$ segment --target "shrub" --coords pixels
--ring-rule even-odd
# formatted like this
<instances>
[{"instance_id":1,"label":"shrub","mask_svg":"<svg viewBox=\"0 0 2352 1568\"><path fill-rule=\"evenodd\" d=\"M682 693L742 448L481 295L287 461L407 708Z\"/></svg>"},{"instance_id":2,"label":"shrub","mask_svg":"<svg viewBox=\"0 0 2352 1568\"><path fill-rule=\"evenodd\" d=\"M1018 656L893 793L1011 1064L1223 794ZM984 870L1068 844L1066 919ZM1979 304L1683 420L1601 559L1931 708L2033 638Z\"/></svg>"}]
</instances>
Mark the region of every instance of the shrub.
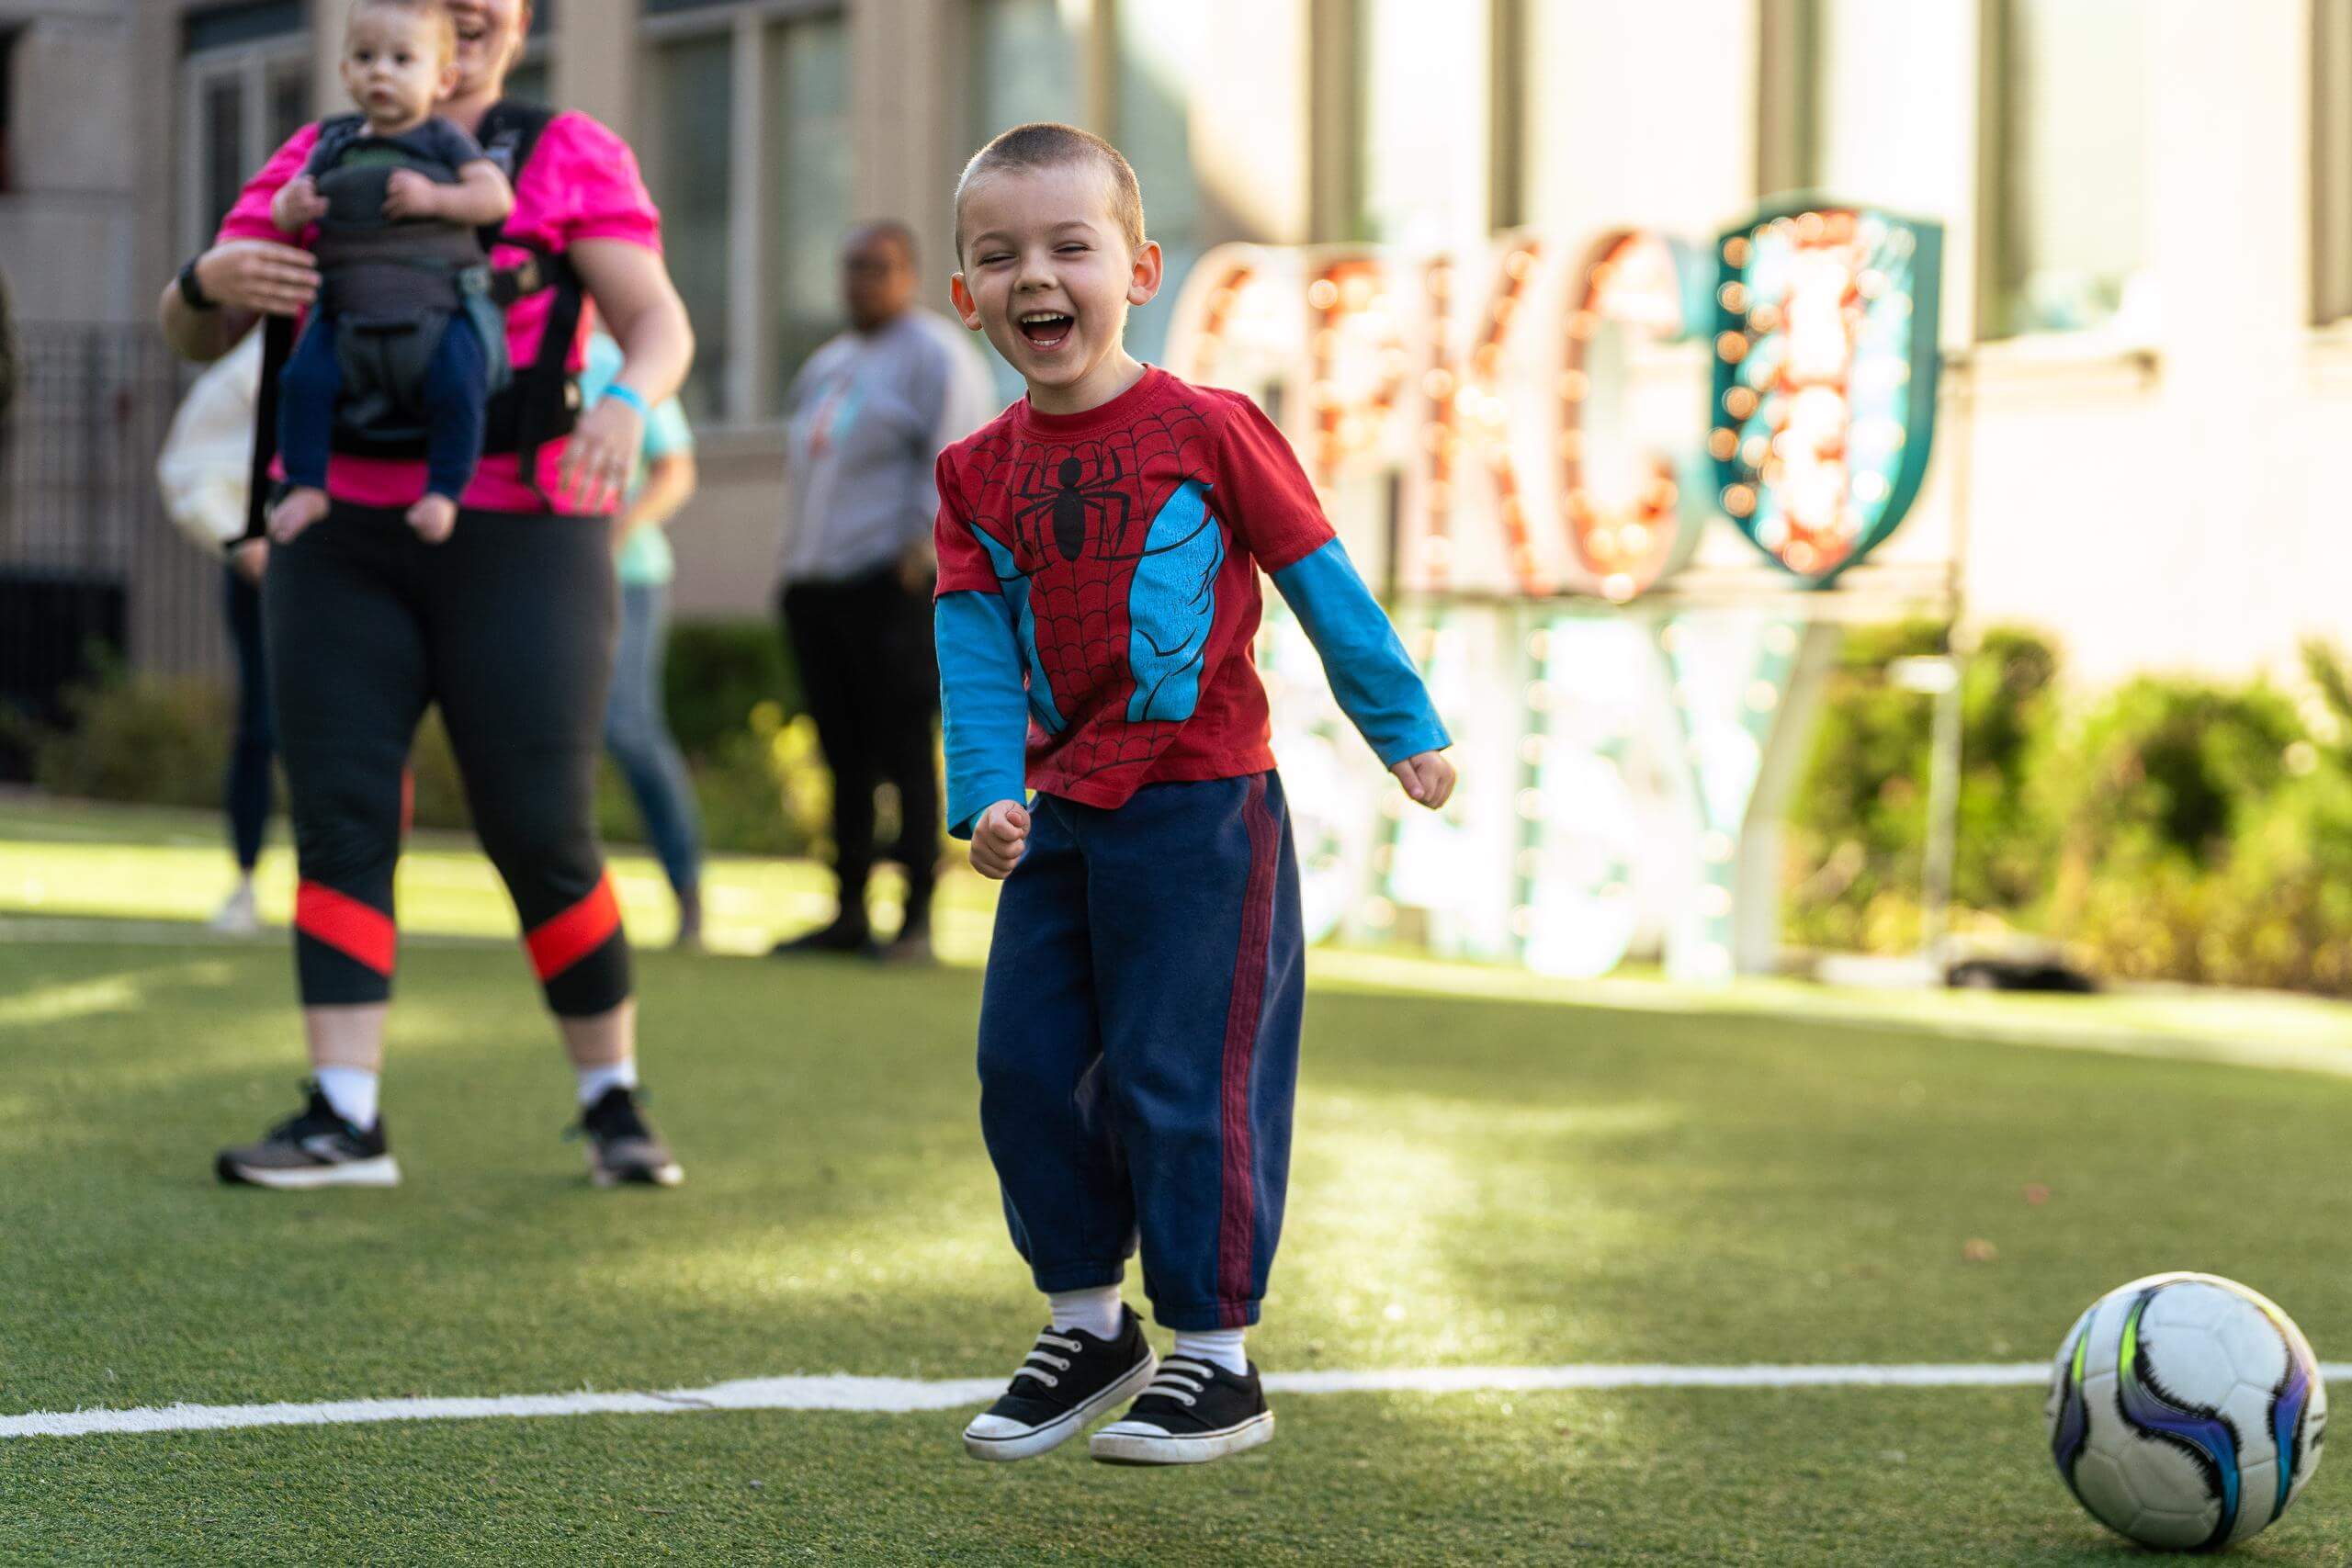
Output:
<instances>
[{"instance_id":1,"label":"shrub","mask_svg":"<svg viewBox=\"0 0 2352 1568\"><path fill-rule=\"evenodd\" d=\"M2065 738L2050 777L2064 847L2059 883L2046 916L2050 930L2076 941L2110 972L2128 976L2302 988L2352 995L2352 754L2340 740L2351 708L2339 656L2316 644L2304 650L2310 696L2302 709L2267 682L2233 689L2199 682L2135 680L2100 701Z\"/></svg>"},{"instance_id":2,"label":"shrub","mask_svg":"<svg viewBox=\"0 0 2352 1568\"><path fill-rule=\"evenodd\" d=\"M75 688L66 695L69 727L37 742L34 780L42 789L71 796L174 806L219 807L222 798L226 763L233 729L233 702L219 682L192 677L145 673L113 675L98 683Z\"/></svg>"},{"instance_id":3,"label":"shrub","mask_svg":"<svg viewBox=\"0 0 2352 1568\"><path fill-rule=\"evenodd\" d=\"M768 620L685 621L672 627L664 675L664 698L673 730L682 749L690 758L707 759L749 728L753 710L763 704L776 705L786 718L805 707L797 674L786 655L778 626Z\"/></svg>"},{"instance_id":4,"label":"shrub","mask_svg":"<svg viewBox=\"0 0 2352 1568\"><path fill-rule=\"evenodd\" d=\"M1944 652L1943 630L1931 622L1849 628L1827 682L1813 752L1788 822L1786 926L1792 940L1809 945L1894 952L1918 941L1934 700L1894 685L1885 676L1891 660ZM2046 874L2048 833L2030 794L2053 711L2057 654L2032 632L1997 627L1987 632L1963 665L1962 691L1962 761L1952 897L1961 908L2011 910L2038 897Z\"/></svg>"}]
</instances>

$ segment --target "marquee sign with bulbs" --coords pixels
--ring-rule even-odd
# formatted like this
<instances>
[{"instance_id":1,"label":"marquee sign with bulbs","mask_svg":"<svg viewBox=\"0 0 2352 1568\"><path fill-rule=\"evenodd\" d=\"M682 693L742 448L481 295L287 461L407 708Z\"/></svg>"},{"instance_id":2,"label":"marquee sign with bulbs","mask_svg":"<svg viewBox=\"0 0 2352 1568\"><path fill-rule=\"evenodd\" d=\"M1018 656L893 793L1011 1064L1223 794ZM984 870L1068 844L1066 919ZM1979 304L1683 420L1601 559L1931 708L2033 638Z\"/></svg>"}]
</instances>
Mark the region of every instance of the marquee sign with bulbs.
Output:
<instances>
[{"instance_id":1,"label":"marquee sign with bulbs","mask_svg":"<svg viewBox=\"0 0 2352 1568\"><path fill-rule=\"evenodd\" d=\"M1810 586L1826 586L1886 538L1905 516L1924 478L1935 412L1940 230L1935 225L1867 210L1797 206L1767 212L1721 236L1714 322L1714 426L1708 438L1723 511L1770 559Z\"/></svg>"},{"instance_id":2,"label":"marquee sign with bulbs","mask_svg":"<svg viewBox=\"0 0 2352 1568\"><path fill-rule=\"evenodd\" d=\"M1347 729L1305 637L1272 599L1260 651L1296 825L1310 927L1574 976L1603 975L1633 953L1659 952L1670 976L1708 982L1770 962L1779 896L1776 834L1838 635L1825 611L1871 576L1847 577L1896 532L1920 491L1934 430L1940 231L1935 224L1850 204L1814 200L1771 207L1705 243L1639 229L1609 230L1581 247L1522 231L1461 253L1408 255L1365 247L1219 247L1195 264L1177 302L1165 360L1177 375L1251 392L1285 428L1366 576L1396 591L1396 616L1455 734L1464 784L1446 813L1408 812Z\"/></svg>"},{"instance_id":3,"label":"marquee sign with bulbs","mask_svg":"<svg viewBox=\"0 0 2352 1568\"><path fill-rule=\"evenodd\" d=\"M1883 544L1903 521L1925 475L1936 411L1941 231L1934 222L1849 204L1814 201L1769 208L1704 247L1648 230L1612 230L1577 254L1535 232L1505 233L1486 253L1409 257L1369 247L1218 247L1195 265L1176 306L1166 358L1178 375L1252 391L1276 412L1326 495L1369 473L1396 480L1388 580L1406 591L1435 594L1467 586L1526 597L1588 596L1623 604L1671 582L1711 525L1737 530L1797 585L1826 589ZM1699 351L1713 372L1703 389L1685 370Z\"/></svg>"}]
</instances>

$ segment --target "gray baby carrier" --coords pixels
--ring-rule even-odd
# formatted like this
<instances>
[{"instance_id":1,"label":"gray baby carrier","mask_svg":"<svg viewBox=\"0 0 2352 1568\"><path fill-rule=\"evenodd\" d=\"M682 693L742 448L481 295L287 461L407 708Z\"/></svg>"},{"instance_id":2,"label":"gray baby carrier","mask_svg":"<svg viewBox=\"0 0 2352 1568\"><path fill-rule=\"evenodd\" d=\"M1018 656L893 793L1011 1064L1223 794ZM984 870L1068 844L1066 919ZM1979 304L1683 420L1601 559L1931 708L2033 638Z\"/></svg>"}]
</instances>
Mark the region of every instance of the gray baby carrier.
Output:
<instances>
[{"instance_id":1,"label":"gray baby carrier","mask_svg":"<svg viewBox=\"0 0 2352 1568\"><path fill-rule=\"evenodd\" d=\"M387 220L380 209L392 168L412 167L447 183L458 175L395 148L362 148L345 156L318 181L330 208L316 246L324 307L334 319L343 385L331 446L337 454L413 460L425 454L421 390L425 367L449 322L463 313L476 328L492 374L482 453L515 456L525 481L535 485L540 447L569 434L578 412L579 392L567 363L585 302L581 280L566 257L500 231ZM244 540L262 536L273 489L267 473L277 456L278 381L295 341L292 317L266 317ZM535 143L555 112L541 106L503 101L487 111L476 134L487 155L518 186ZM533 364L510 366L503 313L516 299L546 291L550 304ZM359 139L365 120L354 114L322 121L321 138ZM520 265L491 266L486 258L496 243L533 252Z\"/></svg>"},{"instance_id":2,"label":"gray baby carrier","mask_svg":"<svg viewBox=\"0 0 2352 1568\"><path fill-rule=\"evenodd\" d=\"M393 444L422 442L425 432L424 385L427 368L452 321L466 317L482 344L493 396L510 380L502 313L488 299L490 275L486 248L476 231L446 221L390 219L381 212L391 174L404 168L444 185L458 183L458 171L390 142L368 139L364 121L353 115L327 121L320 133L329 165L316 183L328 206L313 250L322 276L321 306L334 331L343 390L334 419L340 443Z\"/></svg>"}]
</instances>

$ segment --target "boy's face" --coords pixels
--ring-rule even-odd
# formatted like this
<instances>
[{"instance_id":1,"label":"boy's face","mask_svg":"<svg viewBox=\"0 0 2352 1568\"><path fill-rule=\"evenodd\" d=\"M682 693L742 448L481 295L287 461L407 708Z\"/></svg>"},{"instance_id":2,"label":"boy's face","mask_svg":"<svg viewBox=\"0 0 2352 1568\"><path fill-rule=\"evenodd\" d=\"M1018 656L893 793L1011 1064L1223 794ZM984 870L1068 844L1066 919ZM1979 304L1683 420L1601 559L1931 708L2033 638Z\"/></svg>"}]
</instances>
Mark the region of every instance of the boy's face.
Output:
<instances>
[{"instance_id":1,"label":"boy's face","mask_svg":"<svg viewBox=\"0 0 2352 1568\"><path fill-rule=\"evenodd\" d=\"M967 190L958 223L963 267L950 286L957 310L967 328L980 330L1035 391L1072 391L1119 354L1128 308L1148 302L1161 281L1159 247L1147 241L1141 254L1132 254L1112 211L1110 175L1092 162L1075 162L1044 168L1007 170L985 175Z\"/></svg>"},{"instance_id":2,"label":"boy's face","mask_svg":"<svg viewBox=\"0 0 2352 1568\"><path fill-rule=\"evenodd\" d=\"M444 45L444 36L431 18L413 12L384 6L362 6L350 17L340 73L346 90L372 125L403 127L424 120L455 85L456 66Z\"/></svg>"}]
</instances>

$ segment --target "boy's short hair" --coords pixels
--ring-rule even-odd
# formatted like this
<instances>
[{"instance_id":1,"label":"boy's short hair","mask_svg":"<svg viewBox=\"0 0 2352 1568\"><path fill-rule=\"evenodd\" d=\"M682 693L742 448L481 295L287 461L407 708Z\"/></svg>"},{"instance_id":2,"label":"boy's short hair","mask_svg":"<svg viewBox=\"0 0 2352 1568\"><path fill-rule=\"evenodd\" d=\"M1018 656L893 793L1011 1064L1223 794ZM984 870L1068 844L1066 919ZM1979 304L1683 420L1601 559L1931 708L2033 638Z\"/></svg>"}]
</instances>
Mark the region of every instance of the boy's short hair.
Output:
<instances>
[{"instance_id":1,"label":"boy's short hair","mask_svg":"<svg viewBox=\"0 0 2352 1568\"><path fill-rule=\"evenodd\" d=\"M1102 169L1111 179L1111 212L1131 252L1139 254L1146 241L1143 208L1138 182L1130 164L1111 142L1084 130L1059 122L1033 122L1011 128L993 138L969 159L956 186L954 210L958 262L963 260L962 212L966 196L978 179L998 173L1091 163Z\"/></svg>"},{"instance_id":2,"label":"boy's short hair","mask_svg":"<svg viewBox=\"0 0 2352 1568\"><path fill-rule=\"evenodd\" d=\"M422 18L430 29L445 62L455 59L458 40L454 19L444 0L353 0L346 16L353 19L364 12L380 10L399 13Z\"/></svg>"}]
</instances>

